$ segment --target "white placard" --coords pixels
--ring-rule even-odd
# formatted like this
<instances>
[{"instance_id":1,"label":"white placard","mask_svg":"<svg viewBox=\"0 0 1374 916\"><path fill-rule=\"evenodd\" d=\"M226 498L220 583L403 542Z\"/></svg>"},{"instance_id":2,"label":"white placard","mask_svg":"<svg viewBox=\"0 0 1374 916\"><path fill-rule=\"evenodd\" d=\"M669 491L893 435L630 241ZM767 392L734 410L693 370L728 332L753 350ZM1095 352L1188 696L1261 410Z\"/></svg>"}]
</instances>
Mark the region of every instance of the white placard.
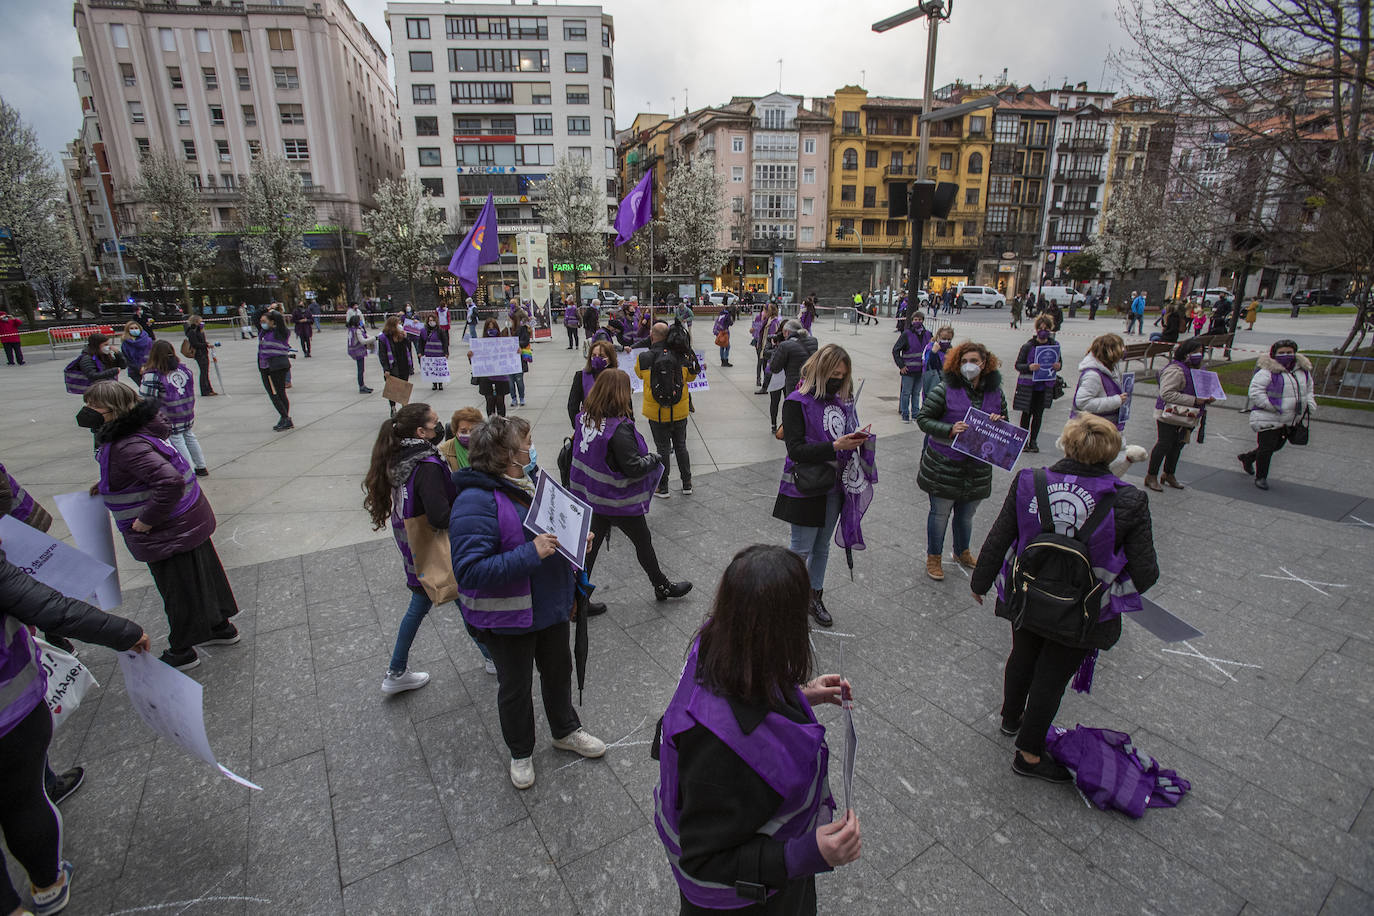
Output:
<instances>
[{"instance_id":1,"label":"white placard","mask_svg":"<svg viewBox=\"0 0 1374 916\"><path fill-rule=\"evenodd\" d=\"M472 338L469 342L469 348L472 352L471 363L472 374L474 378L491 377L503 377L522 372L522 368L519 355L519 340L513 337L493 337L491 338Z\"/></svg>"},{"instance_id":2,"label":"white placard","mask_svg":"<svg viewBox=\"0 0 1374 916\"><path fill-rule=\"evenodd\" d=\"M546 472L541 469L532 503L523 526L536 534L552 534L558 538L557 551L578 569L584 569L592 511L592 507L574 494L560 485Z\"/></svg>"},{"instance_id":3,"label":"white placard","mask_svg":"<svg viewBox=\"0 0 1374 916\"><path fill-rule=\"evenodd\" d=\"M82 601L88 601L114 570L111 566L94 559L81 551L29 526L10 515L0 518L0 542L8 561L32 577L67 596Z\"/></svg>"},{"instance_id":4,"label":"white placard","mask_svg":"<svg viewBox=\"0 0 1374 916\"><path fill-rule=\"evenodd\" d=\"M639 363L639 355L648 352L648 348L637 348L631 350L629 354L629 368L626 373L630 375L631 389L633 393L643 393L644 383L635 370ZM696 354L699 366L699 372L695 379L687 383L687 390L693 392L709 390L709 382L706 371L707 367L704 350L696 350Z\"/></svg>"},{"instance_id":5,"label":"white placard","mask_svg":"<svg viewBox=\"0 0 1374 916\"><path fill-rule=\"evenodd\" d=\"M694 350L698 365L698 372L697 377L687 383L687 388L689 392L709 391L709 381L707 377L707 363L704 350Z\"/></svg>"},{"instance_id":6,"label":"white placard","mask_svg":"<svg viewBox=\"0 0 1374 916\"><path fill-rule=\"evenodd\" d=\"M131 705L146 725L152 730L218 770L227 778L253 789L262 790L259 786L235 774L218 763L210 746L203 718L203 689L201 684L159 660L149 652L119 652L119 663Z\"/></svg>"},{"instance_id":7,"label":"white placard","mask_svg":"<svg viewBox=\"0 0 1374 916\"><path fill-rule=\"evenodd\" d=\"M632 393L642 393L644 386L643 380L638 375L636 369L639 364L639 355L647 352L647 348L636 348L631 350L628 356L629 360L629 368L628 373L630 378Z\"/></svg>"},{"instance_id":8,"label":"white placard","mask_svg":"<svg viewBox=\"0 0 1374 916\"><path fill-rule=\"evenodd\" d=\"M94 604L108 612L118 607L123 602L115 555L112 520L102 498L91 496L86 490L54 496L55 502L80 551L112 568L112 572L96 590Z\"/></svg>"},{"instance_id":9,"label":"white placard","mask_svg":"<svg viewBox=\"0 0 1374 916\"><path fill-rule=\"evenodd\" d=\"M450 371L447 357L441 356L422 356L419 361L420 365L420 376L422 380L434 383L446 383L450 381Z\"/></svg>"}]
</instances>

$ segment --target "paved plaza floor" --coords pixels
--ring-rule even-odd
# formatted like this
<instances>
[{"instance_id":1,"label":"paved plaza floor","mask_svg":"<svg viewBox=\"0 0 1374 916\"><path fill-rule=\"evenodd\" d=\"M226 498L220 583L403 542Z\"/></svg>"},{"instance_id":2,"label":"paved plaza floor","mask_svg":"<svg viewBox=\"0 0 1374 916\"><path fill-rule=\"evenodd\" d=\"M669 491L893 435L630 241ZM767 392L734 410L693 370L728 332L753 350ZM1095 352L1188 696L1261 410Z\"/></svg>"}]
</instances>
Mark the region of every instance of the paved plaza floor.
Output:
<instances>
[{"instance_id":1,"label":"paved plaza floor","mask_svg":"<svg viewBox=\"0 0 1374 916\"><path fill-rule=\"evenodd\" d=\"M786 544L787 526L769 516L784 449L768 435L767 398L752 395L752 353L737 346L732 370L710 355L711 390L696 397L691 445L696 493L653 502L649 520L665 570L698 586L684 601L657 603L624 538L613 538L595 577L611 612L594 620L583 724L612 745L604 759L589 762L549 747L541 713L534 789L511 788L490 678L452 606L433 613L418 633L411 664L434 678L423 690L386 699L378 688L407 596L390 534L369 529L358 488L385 402L356 393L338 329L317 336L314 359L296 361L291 393L296 430L280 434L253 367L253 344L222 336L218 354L229 396L200 401L196 427L212 469L204 485L221 522L215 538L240 604L241 645L213 649L192 676L204 684L208 737L223 764L264 787L259 793L231 783L149 733L130 708L111 652L82 648L101 685L56 734L53 766L85 765L87 783L63 806L66 856L76 864L71 913L662 914L676 912L676 890L650 819L657 771L647 747L724 565L748 543ZM1139 821L1089 808L1074 789L1019 779L1010 772L1011 742L996 731L1008 627L975 603L953 563L943 584L924 577L926 496L915 486L921 435L897 416L891 328L818 325L819 338L848 346L866 385L859 412L878 434L879 482L852 580L836 550L825 593L837 623L813 638L821 671L835 670L841 643L857 697L858 758L855 795L865 843L859 862L818 879L821 913L1374 913L1374 510L1374 435L1361 412L1325 410L1308 447L1278 453L1267 495L1246 484L1234 456L1253 440L1239 411L1214 410L1205 444L1189 444L1179 476L1190 489L1150 495L1162 578L1149 597L1205 634L1183 643L1164 643L1135 623L1100 661L1092 694L1066 696L1057 723L1118 728L1194 786L1179 808L1151 810ZM79 400L61 391L61 364L34 350L25 369L0 367L0 461L44 502L93 482L89 435L71 423ZM550 466L568 426L564 405L575 356L557 341L538 344L526 409L544 466ZM1316 344L1341 334L1347 319L1265 317L1243 340L1242 356L1288 334ZM123 555L124 607L164 647L166 624L145 570ZM956 315L956 337L975 336L1009 362L1026 333L1008 330L1003 313ZM1121 324L1078 318L1061 333L1066 366L1075 366L1092 337ZM464 380L429 398L442 415L478 399ZM975 517L975 547L995 515L1011 475L997 471L993 496ZM1154 437L1144 390L1125 438L1149 448ZM1062 401L1045 420L1051 430L1068 416ZM1040 442L1047 463L1057 457L1049 434Z\"/></svg>"}]
</instances>

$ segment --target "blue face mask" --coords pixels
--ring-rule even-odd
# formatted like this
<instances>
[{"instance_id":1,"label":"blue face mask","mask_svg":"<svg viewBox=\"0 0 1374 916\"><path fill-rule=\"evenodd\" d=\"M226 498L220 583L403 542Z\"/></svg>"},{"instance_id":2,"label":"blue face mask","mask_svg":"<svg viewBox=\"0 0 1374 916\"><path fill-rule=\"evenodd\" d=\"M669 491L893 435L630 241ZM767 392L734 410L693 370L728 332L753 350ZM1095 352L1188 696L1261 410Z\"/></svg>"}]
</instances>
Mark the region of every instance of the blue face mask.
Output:
<instances>
[{"instance_id":1,"label":"blue face mask","mask_svg":"<svg viewBox=\"0 0 1374 916\"><path fill-rule=\"evenodd\" d=\"M529 462L525 465L523 469L527 477L533 478L538 469L537 460L537 450L535 446L531 445L529 452Z\"/></svg>"}]
</instances>

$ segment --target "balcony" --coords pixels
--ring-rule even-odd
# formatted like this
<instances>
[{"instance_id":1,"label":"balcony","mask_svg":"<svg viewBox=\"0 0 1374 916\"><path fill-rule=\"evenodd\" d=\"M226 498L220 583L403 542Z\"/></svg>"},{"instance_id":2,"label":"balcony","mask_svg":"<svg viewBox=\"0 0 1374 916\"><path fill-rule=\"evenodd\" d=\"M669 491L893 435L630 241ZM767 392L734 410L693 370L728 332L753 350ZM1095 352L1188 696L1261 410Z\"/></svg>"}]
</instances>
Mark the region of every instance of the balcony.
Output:
<instances>
[{"instance_id":1,"label":"balcony","mask_svg":"<svg viewBox=\"0 0 1374 916\"><path fill-rule=\"evenodd\" d=\"M1093 153L1106 153L1108 149L1108 141L1104 138L1080 137L1072 137L1059 140L1057 144L1058 151L1063 152L1071 151Z\"/></svg>"},{"instance_id":2,"label":"balcony","mask_svg":"<svg viewBox=\"0 0 1374 916\"><path fill-rule=\"evenodd\" d=\"M1061 213L1067 215L1093 215L1097 213L1100 205L1098 201L1094 200L1090 201L1086 200L1066 199L1052 202L1050 210L1054 213Z\"/></svg>"},{"instance_id":3,"label":"balcony","mask_svg":"<svg viewBox=\"0 0 1374 916\"><path fill-rule=\"evenodd\" d=\"M1104 179L1100 172L1090 169L1060 169L1054 173L1054 180L1061 182L1074 182L1101 183Z\"/></svg>"},{"instance_id":4,"label":"balcony","mask_svg":"<svg viewBox=\"0 0 1374 916\"><path fill-rule=\"evenodd\" d=\"M1053 247L1082 247L1087 245L1089 241L1089 236L1085 233L1057 233L1052 235L1047 236L1047 245Z\"/></svg>"},{"instance_id":5,"label":"balcony","mask_svg":"<svg viewBox=\"0 0 1374 916\"><path fill-rule=\"evenodd\" d=\"M847 127L842 127L840 133L845 136L862 136L862 129L856 126L852 127L846 126Z\"/></svg>"},{"instance_id":6,"label":"balcony","mask_svg":"<svg viewBox=\"0 0 1374 916\"><path fill-rule=\"evenodd\" d=\"M916 165L890 165L885 168L885 174L890 177L915 177L917 173Z\"/></svg>"}]
</instances>

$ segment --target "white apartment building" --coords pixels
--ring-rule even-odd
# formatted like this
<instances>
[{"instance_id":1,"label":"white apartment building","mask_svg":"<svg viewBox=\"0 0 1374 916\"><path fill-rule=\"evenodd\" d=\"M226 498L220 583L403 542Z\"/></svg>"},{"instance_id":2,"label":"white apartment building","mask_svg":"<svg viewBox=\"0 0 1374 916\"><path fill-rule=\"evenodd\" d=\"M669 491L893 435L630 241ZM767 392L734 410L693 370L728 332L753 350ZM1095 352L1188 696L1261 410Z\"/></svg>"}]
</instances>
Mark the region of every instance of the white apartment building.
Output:
<instances>
[{"instance_id":1,"label":"white apartment building","mask_svg":"<svg viewBox=\"0 0 1374 916\"><path fill-rule=\"evenodd\" d=\"M257 157L276 155L296 163L316 209L316 222L355 229L378 184L401 170L395 95L388 74L385 50L342 0L272 0L271 4L224 0L212 4L198 0L75 0L74 19L91 86L90 105L99 118L99 132L113 190L117 230L124 236L137 235L136 183L142 155L160 149L183 161L190 180L202 191L214 230L231 232L236 228L238 192Z\"/></svg>"},{"instance_id":2,"label":"white apartment building","mask_svg":"<svg viewBox=\"0 0 1374 916\"><path fill-rule=\"evenodd\" d=\"M607 229L618 201L614 107L614 20L600 6L499 3L390 2L386 12L395 64L399 119L405 172L417 175L441 208L453 234L468 230L490 191L495 197L503 254L512 252L510 232L544 230L530 187L564 156L585 158L607 205Z\"/></svg>"},{"instance_id":3,"label":"white apartment building","mask_svg":"<svg viewBox=\"0 0 1374 916\"><path fill-rule=\"evenodd\" d=\"M1042 265L1045 253L1054 252L1059 257L1085 248L1099 232L1104 207L1113 119L1109 111L1113 93L1088 89L1086 82L1047 91L1046 100L1059 110L1055 126L1055 140L1051 155L1050 186L1040 246Z\"/></svg>"},{"instance_id":4,"label":"white apartment building","mask_svg":"<svg viewBox=\"0 0 1374 916\"><path fill-rule=\"evenodd\" d=\"M119 279L125 275L121 251L122 240L116 235L113 214L113 186L98 117L94 108L90 76L82 57L72 59L73 79L82 107L82 124L75 139L67 144L62 160L68 205L84 271L95 273L100 281Z\"/></svg>"}]
</instances>

